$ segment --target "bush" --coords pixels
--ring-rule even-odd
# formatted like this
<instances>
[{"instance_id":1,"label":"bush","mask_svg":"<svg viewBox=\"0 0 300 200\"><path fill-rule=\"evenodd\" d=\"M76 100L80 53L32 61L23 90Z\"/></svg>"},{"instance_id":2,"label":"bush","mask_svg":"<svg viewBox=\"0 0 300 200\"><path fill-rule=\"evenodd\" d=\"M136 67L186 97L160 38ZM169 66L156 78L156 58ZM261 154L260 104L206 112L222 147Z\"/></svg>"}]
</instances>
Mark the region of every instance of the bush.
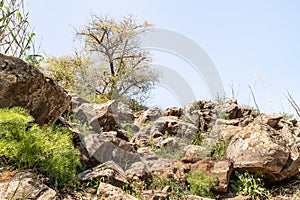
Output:
<instances>
[{"instance_id":1,"label":"bush","mask_svg":"<svg viewBox=\"0 0 300 200\"><path fill-rule=\"evenodd\" d=\"M213 148L212 157L218 160L222 160L226 159L226 151L227 145L223 142L221 141L217 141L216 145Z\"/></svg>"},{"instance_id":2,"label":"bush","mask_svg":"<svg viewBox=\"0 0 300 200\"><path fill-rule=\"evenodd\" d=\"M213 193L212 193L211 189L216 183L217 185L217 178L214 176L210 176L205 173L198 171L194 171L187 174L187 181L189 185L191 193L202 197L213 197Z\"/></svg>"},{"instance_id":3,"label":"bush","mask_svg":"<svg viewBox=\"0 0 300 200\"><path fill-rule=\"evenodd\" d=\"M55 187L59 188L69 183L76 175L77 169L81 168L81 163L76 151L73 146L70 133L68 129L61 127L55 127L45 126L41 127L33 123L34 119L23 109L18 107L10 109L0 109L0 156L4 156L8 158L11 163L15 166L22 169L32 169L37 172L41 172L49 177L51 182Z\"/></svg>"},{"instance_id":4,"label":"bush","mask_svg":"<svg viewBox=\"0 0 300 200\"><path fill-rule=\"evenodd\" d=\"M237 171L235 171L235 176L230 182L230 188L233 192L238 194L247 196L251 196L252 199L269 199L271 195L270 196L270 191L265 188L264 186L263 175L260 173L255 173L255 174L247 172L241 173Z\"/></svg>"}]
</instances>

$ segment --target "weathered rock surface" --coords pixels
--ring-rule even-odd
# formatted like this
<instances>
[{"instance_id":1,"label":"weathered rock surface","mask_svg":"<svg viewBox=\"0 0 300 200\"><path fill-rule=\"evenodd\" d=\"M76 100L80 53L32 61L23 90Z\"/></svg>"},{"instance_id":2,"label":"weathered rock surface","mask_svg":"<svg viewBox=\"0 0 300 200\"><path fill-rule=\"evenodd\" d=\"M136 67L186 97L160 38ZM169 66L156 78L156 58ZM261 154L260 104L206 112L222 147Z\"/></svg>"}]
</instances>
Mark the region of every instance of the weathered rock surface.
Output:
<instances>
[{"instance_id":1,"label":"weathered rock surface","mask_svg":"<svg viewBox=\"0 0 300 200\"><path fill-rule=\"evenodd\" d=\"M69 105L71 101L71 97L60 87L54 83L52 79L46 77L35 67L21 60L21 59L0 54L0 108L18 106L27 109L34 118L38 124L54 124L56 121L66 109Z\"/></svg>"},{"instance_id":2,"label":"weathered rock surface","mask_svg":"<svg viewBox=\"0 0 300 200\"><path fill-rule=\"evenodd\" d=\"M112 185L105 183L101 183L98 188L97 193L97 199L100 200L137 200L136 198L126 193L121 189Z\"/></svg>"},{"instance_id":3,"label":"weathered rock surface","mask_svg":"<svg viewBox=\"0 0 300 200\"><path fill-rule=\"evenodd\" d=\"M224 127L221 132L224 138L224 131L227 138L231 138L227 150L227 158L234 164L234 168L239 169L247 170L255 172L260 171L267 175L267 180L272 182L275 181L280 181L294 176L299 172L300 158L300 138L294 133L300 130L299 129L288 123L278 130L274 129L280 121L280 117L272 115L268 116L257 117L254 122L245 127L236 127L234 128L230 126ZM228 136L228 132L234 133L234 135Z\"/></svg>"},{"instance_id":4,"label":"weathered rock surface","mask_svg":"<svg viewBox=\"0 0 300 200\"><path fill-rule=\"evenodd\" d=\"M97 133L101 132L102 131L110 131L116 129L117 125L122 122L126 122L134 120L133 119L133 115L130 110L128 106L120 102L118 102L113 100L111 101L107 101L109 102L103 104L83 103L78 107L73 110L74 113L76 118L92 127L93 131Z\"/></svg>"},{"instance_id":5,"label":"weathered rock surface","mask_svg":"<svg viewBox=\"0 0 300 200\"><path fill-rule=\"evenodd\" d=\"M162 115L160 109L156 108L151 108L153 109L149 109L145 111L142 111L136 114L135 124L139 126L140 126L147 122L147 121L152 122L150 121L154 121Z\"/></svg>"},{"instance_id":6,"label":"weathered rock surface","mask_svg":"<svg viewBox=\"0 0 300 200\"><path fill-rule=\"evenodd\" d=\"M89 158L93 158L100 162L98 163L103 163L111 160L115 162L119 165L123 167L129 166L133 163L139 161L140 159L138 154L134 152L134 148L131 147L130 144L123 140L118 139L113 137L111 138L101 134L90 134L82 138L82 142L88 154ZM116 141L112 140L114 139L118 140Z\"/></svg>"},{"instance_id":7,"label":"weathered rock surface","mask_svg":"<svg viewBox=\"0 0 300 200\"><path fill-rule=\"evenodd\" d=\"M0 175L0 199L25 199L23 198L29 199L46 200L44 199L51 200L55 200L56 198L56 192L52 189L45 185L40 182L35 174L34 174L30 172L24 171L22 172L2 172Z\"/></svg>"},{"instance_id":8,"label":"weathered rock surface","mask_svg":"<svg viewBox=\"0 0 300 200\"><path fill-rule=\"evenodd\" d=\"M85 171L77 175L77 179L81 181L88 181L94 179L92 178L96 178L103 177L106 182L113 184L117 186L121 186L126 183L127 183L127 178L125 173L121 167L113 161L109 161L91 169Z\"/></svg>"}]
</instances>

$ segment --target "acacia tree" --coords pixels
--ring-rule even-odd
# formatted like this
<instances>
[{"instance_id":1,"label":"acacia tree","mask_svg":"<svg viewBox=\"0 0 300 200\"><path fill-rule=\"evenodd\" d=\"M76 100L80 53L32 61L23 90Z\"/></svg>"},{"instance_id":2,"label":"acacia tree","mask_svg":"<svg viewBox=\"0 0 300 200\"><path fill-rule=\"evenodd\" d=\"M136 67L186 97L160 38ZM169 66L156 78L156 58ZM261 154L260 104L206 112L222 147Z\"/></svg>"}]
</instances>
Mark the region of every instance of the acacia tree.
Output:
<instances>
[{"instance_id":1,"label":"acacia tree","mask_svg":"<svg viewBox=\"0 0 300 200\"><path fill-rule=\"evenodd\" d=\"M83 39L84 43L84 48L90 58L94 58L94 66L98 65L97 70L93 73L98 73L98 80L95 89L97 93L106 96L108 99L124 97L128 99L137 98L143 98L154 85L158 80L159 74L148 66L151 61L150 52L141 48L139 36L143 33L150 30L152 26L146 22L138 23L132 16L124 17L122 21L118 22L111 18L105 17L101 17L93 15L88 24L81 29L77 30L77 35L79 39Z\"/></svg>"}]
</instances>

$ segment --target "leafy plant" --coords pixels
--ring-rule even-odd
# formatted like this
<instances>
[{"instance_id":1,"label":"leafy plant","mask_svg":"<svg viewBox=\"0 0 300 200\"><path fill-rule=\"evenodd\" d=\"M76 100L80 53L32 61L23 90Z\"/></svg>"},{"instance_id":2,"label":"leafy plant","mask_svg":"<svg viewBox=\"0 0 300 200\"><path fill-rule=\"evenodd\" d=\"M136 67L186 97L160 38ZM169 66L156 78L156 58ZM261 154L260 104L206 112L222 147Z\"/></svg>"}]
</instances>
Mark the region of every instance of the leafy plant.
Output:
<instances>
[{"instance_id":1,"label":"leafy plant","mask_svg":"<svg viewBox=\"0 0 300 200\"><path fill-rule=\"evenodd\" d=\"M217 141L216 145L213 147L212 156L214 158L220 160L224 160L226 157L226 150L227 146L224 142L220 141Z\"/></svg>"},{"instance_id":2,"label":"leafy plant","mask_svg":"<svg viewBox=\"0 0 300 200\"><path fill-rule=\"evenodd\" d=\"M212 187L217 184L217 178L214 176L210 176L205 173L198 171L193 171L187 174L187 181L189 185L191 193L202 197L213 197L214 195L211 190Z\"/></svg>"},{"instance_id":3,"label":"leafy plant","mask_svg":"<svg viewBox=\"0 0 300 200\"><path fill-rule=\"evenodd\" d=\"M203 141L205 137L204 133L199 131L194 137L192 141L193 146L194 145L198 145L201 146L203 143Z\"/></svg>"},{"instance_id":4,"label":"leafy plant","mask_svg":"<svg viewBox=\"0 0 300 200\"><path fill-rule=\"evenodd\" d=\"M251 196L252 199L269 199L271 195L269 190L264 187L263 175L260 173L251 173L247 172L241 173L237 171L235 171L235 176L230 182L230 190L238 194L247 196Z\"/></svg>"},{"instance_id":5,"label":"leafy plant","mask_svg":"<svg viewBox=\"0 0 300 200\"><path fill-rule=\"evenodd\" d=\"M41 127L33 123L34 119L22 108L14 107L16 108L9 109L5 108L0 110L0 156L4 156L8 158L13 165L22 169L32 169L37 172L41 172L49 177L51 182L54 186L59 188L65 185L75 178L77 171L81 166L80 160L75 149L73 147L70 133L68 129L56 126L56 127L45 126Z\"/></svg>"}]
</instances>

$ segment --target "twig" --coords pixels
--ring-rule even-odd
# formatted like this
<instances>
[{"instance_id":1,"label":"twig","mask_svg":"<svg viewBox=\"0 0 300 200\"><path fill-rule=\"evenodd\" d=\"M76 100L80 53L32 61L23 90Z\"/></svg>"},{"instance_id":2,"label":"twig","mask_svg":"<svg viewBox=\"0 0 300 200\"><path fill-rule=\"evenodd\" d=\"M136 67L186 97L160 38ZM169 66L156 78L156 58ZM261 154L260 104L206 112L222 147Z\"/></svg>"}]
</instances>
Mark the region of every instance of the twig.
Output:
<instances>
[{"instance_id":1,"label":"twig","mask_svg":"<svg viewBox=\"0 0 300 200\"><path fill-rule=\"evenodd\" d=\"M258 111L260 112L260 110L256 101L256 99L253 91L250 85L247 86L249 87L253 100L255 105Z\"/></svg>"}]
</instances>

